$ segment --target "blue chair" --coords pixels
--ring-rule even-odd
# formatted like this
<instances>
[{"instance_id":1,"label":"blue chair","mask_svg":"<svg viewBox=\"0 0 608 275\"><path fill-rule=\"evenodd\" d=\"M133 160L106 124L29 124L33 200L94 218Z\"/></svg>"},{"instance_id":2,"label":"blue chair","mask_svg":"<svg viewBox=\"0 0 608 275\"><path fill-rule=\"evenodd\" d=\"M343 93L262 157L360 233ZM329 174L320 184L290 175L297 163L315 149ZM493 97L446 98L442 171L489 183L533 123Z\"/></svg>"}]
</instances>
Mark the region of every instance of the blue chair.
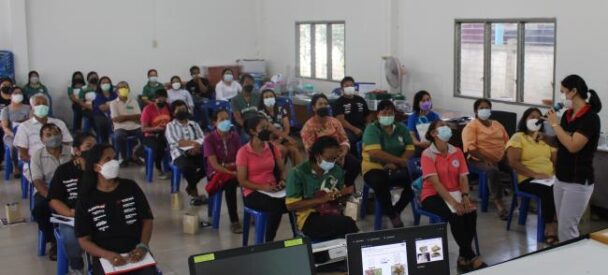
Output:
<instances>
[{"instance_id":1,"label":"blue chair","mask_svg":"<svg viewBox=\"0 0 608 275\"><path fill-rule=\"evenodd\" d=\"M147 146L144 146L145 160L145 177L147 182L150 183L153 181L154 167L154 160L155 158L153 149ZM167 153L163 159L163 167L164 171L166 171L170 170L170 155L169 157Z\"/></svg>"},{"instance_id":2,"label":"blue chair","mask_svg":"<svg viewBox=\"0 0 608 275\"><path fill-rule=\"evenodd\" d=\"M533 194L529 193L519 190L517 173L514 171L512 175L512 183L514 192L512 201L507 222L507 231L509 231L511 227L511 223L513 216L515 208L517 205L517 200L518 196L521 200L519 207L519 217L518 221L519 225L525 225L527 220L528 210L530 200L536 201L537 209L537 242L540 243L544 241L544 234L545 228L544 219L542 213L542 205L540 197Z\"/></svg>"},{"instance_id":3,"label":"blue chair","mask_svg":"<svg viewBox=\"0 0 608 275\"><path fill-rule=\"evenodd\" d=\"M220 221L221 213L222 200L223 190L221 189L214 193L213 195L209 196L208 207L208 216L213 218L212 219L212 228L214 229L218 229Z\"/></svg>"},{"instance_id":4,"label":"blue chair","mask_svg":"<svg viewBox=\"0 0 608 275\"><path fill-rule=\"evenodd\" d=\"M483 212L487 212L488 210L489 194L487 173L484 171L477 168L473 165L469 165L468 167L471 174L477 175L478 179L478 195L481 201L481 211Z\"/></svg>"},{"instance_id":5,"label":"blue chair","mask_svg":"<svg viewBox=\"0 0 608 275\"><path fill-rule=\"evenodd\" d=\"M127 154L128 156L132 156L133 151L132 150L133 144L134 144L140 139L136 136L128 136L126 146L127 144ZM120 150L119 150L117 141L116 140L116 136L114 132L110 134L112 144L116 153L116 159L119 159L120 154Z\"/></svg>"},{"instance_id":6,"label":"blue chair","mask_svg":"<svg viewBox=\"0 0 608 275\"><path fill-rule=\"evenodd\" d=\"M243 229L243 238L242 242L243 246L247 246L249 237L249 229L251 222L251 218L255 219L255 245L265 243L265 239L266 225L268 217L267 213L255 210L244 206ZM295 238L297 235L297 228L294 216L289 215L290 222L294 236Z\"/></svg>"},{"instance_id":7,"label":"blue chair","mask_svg":"<svg viewBox=\"0 0 608 275\"><path fill-rule=\"evenodd\" d=\"M303 126L296 120L296 114L293 102L290 98L286 97L277 97L277 102L278 106L280 106L284 108L288 108L289 112L289 116L290 126L291 127L299 129Z\"/></svg>"},{"instance_id":8,"label":"blue chair","mask_svg":"<svg viewBox=\"0 0 608 275\"><path fill-rule=\"evenodd\" d=\"M65 249L61 235L58 228L54 228L54 235L56 240L57 248L57 275L64 275L68 273L68 257L66 252Z\"/></svg>"},{"instance_id":9,"label":"blue chair","mask_svg":"<svg viewBox=\"0 0 608 275\"><path fill-rule=\"evenodd\" d=\"M220 109L224 109L228 111L230 117L231 115L232 117L232 110L229 101L219 100L209 100L203 104L204 107L208 118L211 118L211 115L215 112ZM213 127L212 123L208 123L208 129L213 131Z\"/></svg>"},{"instance_id":10,"label":"blue chair","mask_svg":"<svg viewBox=\"0 0 608 275\"><path fill-rule=\"evenodd\" d=\"M23 174L20 180L21 186L21 195L22 199L24 199L28 198L29 188L30 184ZM18 164L20 168L21 171L23 171L23 165L24 165L23 161L19 160Z\"/></svg>"},{"instance_id":11,"label":"blue chair","mask_svg":"<svg viewBox=\"0 0 608 275\"><path fill-rule=\"evenodd\" d=\"M43 257L41 256L45 256L46 252L46 239L43 232L39 230L38 231L38 236L37 251L37 255Z\"/></svg>"},{"instance_id":12,"label":"blue chair","mask_svg":"<svg viewBox=\"0 0 608 275\"><path fill-rule=\"evenodd\" d=\"M172 172L171 179L171 193L175 193L179 192L180 188L181 176L181 170L177 166L172 163L171 162L170 167Z\"/></svg>"},{"instance_id":13,"label":"blue chair","mask_svg":"<svg viewBox=\"0 0 608 275\"><path fill-rule=\"evenodd\" d=\"M4 176L4 180L7 181L9 180L13 170L12 153L11 147L7 145L4 145L4 151L5 149L4 156L4 166L5 164L4 170L5 168ZM16 133L18 126L16 126L12 128L12 129L13 134L17 134Z\"/></svg>"}]
</instances>

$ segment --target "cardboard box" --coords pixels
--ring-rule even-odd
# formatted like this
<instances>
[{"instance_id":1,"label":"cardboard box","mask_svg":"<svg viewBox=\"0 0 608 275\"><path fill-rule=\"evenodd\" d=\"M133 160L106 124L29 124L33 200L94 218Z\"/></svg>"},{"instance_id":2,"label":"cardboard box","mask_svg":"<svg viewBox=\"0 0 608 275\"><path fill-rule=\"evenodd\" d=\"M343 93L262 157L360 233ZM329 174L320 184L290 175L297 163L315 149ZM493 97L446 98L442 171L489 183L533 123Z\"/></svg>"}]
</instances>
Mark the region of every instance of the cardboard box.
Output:
<instances>
[{"instance_id":1,"label":"cardboard box","mask_svg":"<svg viewBox=\"0 0 608 275\"><path fill-rule=\"evenodd\" d=\"M12 203L7 203L5 206L5 212L7 220L7 223L10 224L24 221L24 218L22 214L20 202L14 202Z\"/></svg>"},{"instance_id":2,"label":"cardboard box","mask_svg":"<svg viewBox=\"0 0 608 275\"><path fill-rule=\"evenodd\" d=\"M198 234L200 225L200 221L199 218L198 213L195 212L193 213L188 212L183 215L183 230L184 234L189 234L194 235Z\"/></svg>"}]
</instances>

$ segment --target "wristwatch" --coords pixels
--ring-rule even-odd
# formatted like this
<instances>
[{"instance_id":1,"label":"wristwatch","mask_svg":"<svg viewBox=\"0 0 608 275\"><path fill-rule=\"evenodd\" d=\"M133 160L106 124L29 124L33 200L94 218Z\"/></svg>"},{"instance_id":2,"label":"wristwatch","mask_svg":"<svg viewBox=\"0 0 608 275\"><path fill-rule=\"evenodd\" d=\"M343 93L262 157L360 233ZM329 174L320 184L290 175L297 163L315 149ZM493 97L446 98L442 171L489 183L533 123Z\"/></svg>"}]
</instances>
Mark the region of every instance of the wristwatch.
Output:
<instances>
[{"instance_id":1,"label":"wristwatch","mask_svg":"<svg viewBox=\"0 0 608 275\"><path fill-rule=\"evenodd\" d=\"M137 249L141 249L145 251L145 252L149 252L149 248L146 244L142 243L140 243L136 245L136 246Z\"/></svg>"}]
</instances>

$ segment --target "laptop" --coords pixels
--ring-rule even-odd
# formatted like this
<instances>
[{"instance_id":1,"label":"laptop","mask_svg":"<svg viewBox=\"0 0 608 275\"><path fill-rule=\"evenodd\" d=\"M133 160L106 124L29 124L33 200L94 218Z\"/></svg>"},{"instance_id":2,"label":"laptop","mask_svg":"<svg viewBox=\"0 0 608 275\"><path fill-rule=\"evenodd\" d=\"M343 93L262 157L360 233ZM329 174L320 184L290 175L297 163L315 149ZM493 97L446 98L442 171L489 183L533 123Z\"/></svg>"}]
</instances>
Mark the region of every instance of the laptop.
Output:
<instances>
[{"instance_id":1,"label":"laptop","mask_svg":"<svg viewBox=\"0 0 608 275\"><path fill-rule=\"evenodd\" d=\"M348 275L377 275L381 274L402 275L420 275L424 274L445 275L450 275L448 253L447 225L443 223L429 225L352 234L346 235L347 247L347 257Z\"/></svg>"},{"instance_id":2,"label":"laptop","mask_svg":"<svg viewBox=\"0 0 608 275\"><path fill-rule=\"evenodd\" d=\"M204 253L190 256L188 260L189 265L190 275L240 274L282 275L286 274L295 275L310 275L315 274L312 258L311 245L308 239L304 238L297 238L288 240L275 242L252 246L219 251Z\"/></svg>"}]
</instances>

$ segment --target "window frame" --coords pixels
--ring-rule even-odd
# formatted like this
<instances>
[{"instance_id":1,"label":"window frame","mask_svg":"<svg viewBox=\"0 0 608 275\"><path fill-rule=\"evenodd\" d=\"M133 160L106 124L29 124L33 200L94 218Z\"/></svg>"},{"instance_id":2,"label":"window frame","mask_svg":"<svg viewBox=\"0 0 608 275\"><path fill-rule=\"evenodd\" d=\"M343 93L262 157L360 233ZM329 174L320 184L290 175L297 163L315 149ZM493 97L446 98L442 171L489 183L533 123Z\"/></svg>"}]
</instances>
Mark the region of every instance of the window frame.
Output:
<instances>
[{"instance_id":1,"label":"window frame","mask_svg":"<svg viewBox=\"0 0 608 275\"><path fill-rule=\"evenodd\" d=\"M327 20L323 21L295 21L295 46L296 50L295 59L295 74L296 78L332 82L338 83L342 80L333 80L333 64L332 48L333 44L332 25L335 24L342 24L344 27L344 74L346 77L346 22L343 20ZM315 25L326 25L327 49L327 78L320 78L316 77L316 47L315 43L316 39ZM311 57L311 76L309 77L300 75L300 25L310 25Z\"/></svg>"},{"instance_id":2,"label":"window frame","mask_svg":"<svg viewBox=\"0 0 608 275\"><path fill-rule=\"evenodd\" d=\"M554 25L554 29L553 46L554 50L553 57L553 70L552 93L551 98L555 103L556 74L557 36L557 22L556 18L504 18L502 19L455 19L454 30L454 97L472 99L484 98L494 102L523 106L542 107L546 107L546 105L540 104L528 103L524 102L525 50L525 27L526 23L545 23ZM518 25L517 34L517 54L516 77L516 93L514 101L491 98L491 69L492 23L509 23ZM466 95L462 95L460 91L460 74L461 64L460 60L461 54L461 25L471 23L484 24L484 38L483 47L484 51L483 70L483 89L481 97Z\"/></svg>"}]
</instances>

